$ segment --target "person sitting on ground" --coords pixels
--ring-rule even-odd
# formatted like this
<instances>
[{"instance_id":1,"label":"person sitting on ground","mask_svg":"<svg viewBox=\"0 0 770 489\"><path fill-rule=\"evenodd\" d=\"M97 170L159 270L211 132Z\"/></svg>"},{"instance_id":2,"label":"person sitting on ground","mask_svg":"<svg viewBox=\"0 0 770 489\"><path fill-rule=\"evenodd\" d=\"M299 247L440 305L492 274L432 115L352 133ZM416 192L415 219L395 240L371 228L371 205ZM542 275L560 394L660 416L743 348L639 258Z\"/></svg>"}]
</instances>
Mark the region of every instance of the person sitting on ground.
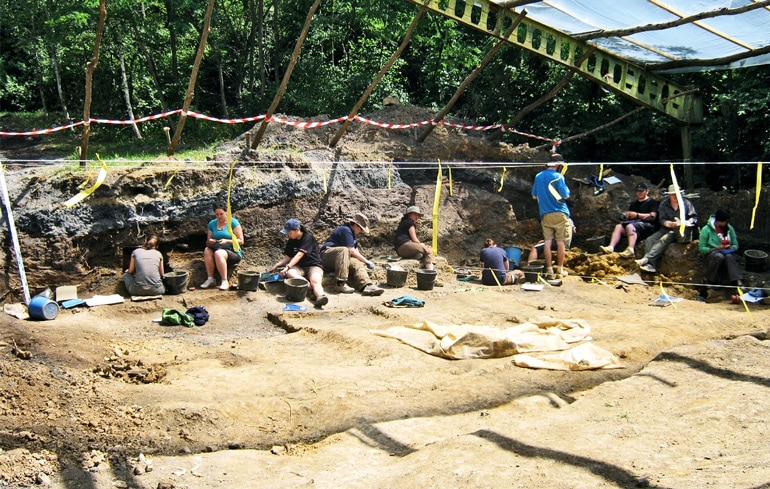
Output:
<instances>
[{"instance_id":1,"label":"person sitting on ground","mask_svg":"<svg viewBox=\"0 0 770 489\"><path fill-rule=\"evenodd\" d=\"M282 278L307 278L316 306L322 307L328 303L328 298L325 294L322 286L323 274L323 266L319 248L316 240L312 233L303 226L298 219L288 219L281 231L289 237L284 249L284 256L271 268L270 273L278 272Z\"/></svg>"},{"instance_id":2,"label":"person sitting on ground","mask_svg":"<svg viewBox=\"0 0 770 489\"><path fill-rule=\"evenodd\" d=\"M643 240L656 231L658 208L659 204L648 195L649 190L646 182L641 182L636 185L636 200L629 204L629 210L623 213L623 221L615 226L608 246L600 246L601 250L606 253L613 253L622 236L627 236L628 246L619 256L626 258L635 258L635 245L638 240Z\"/></svg>"},{"instance_id":3,"label":"person sitting on ground","mask_svg":"<svg viewBox=\"0 0 770 489\"><path fill-rule=\"evenodd\" d=\"M484 241L484 247L480 253L480 266L482 269L481 280L483 285L512 285L523 280L525 274L520 270L509 271L510 263L506 253L503 249L499 248L493 239L489 238Z\"/></svg>"},{"instance_id":4,"label":"person sitting on ground","mask_svg":"<svg viewBox=\"0 0 770 489\"><path fill-rule=\"evenodd\" d=\"M544 251L545 241L541 240L530 249L527 261L527 266L532 265ZM571 245L571 241L577 232L574 222L571 218L567 220L572 231L569 239L565 240L565 251L569 249ZM551 252L557 251L557 242L552 240ZM562 270L562 275L566 275L566 271Z\"/></svg>"},{"instance_id":5,"label":"person sitting on ground","mask_svg":"<svg viewBox=\"0 0 770 489\"><path fill-rule=\"evenodd\" d=\"M207 275L207 279L199 287L208 288L215 284L214 274L215 270L219 273L221 281L219 288L223 290L229 290L228 275L228 267L232 268L242 260L242 246L244 242L243 230L239 220L232 216L228 223L226 203L220 201L214 204L215 218L208 223L207 229L206 246L204 250L204 262Z\"/></svg>"},{"instance_id":6,"label":"person sitting on ground","mask_svg":"<svg viewBox=\"0 0 770 489\"><path fill-rule=\"evenodd\" d=\"M680 232L680 198L683 207L684 223L686 227L696 226L698 218L693 204L687 199L681 196L681 189L677 194L675 185L669 185L667 194L668 198L660 203L658 210L659 229L645 240L646 253L642 258L634 261L639 265L641 270L650 273L656 273L658 263L669 244L682 239Z\"/></svg>"},{"instance_id":7,"label":"person sitting on ground","mask_svg":"<svg viewBox=\"0 0 770 489\"><path fill-rule=\"evenodd\" d=\"M123 278L124 283L128 292L132 296L150 296L161 295L165 293L165 289L162 280L164 274L163 255L157 250L158 242L158 237L154 235L146 240L141 248L135 249L131 255L129 266L125 271Z\"/></svg>"},{"instance_id":8,"label":"person sitting on ground","mask_svg":"<svg viewBox=\"0 0 770 489\"><path fill-rule=\"evenodd\" d=\"M375 269L375 264L363 256L359 249L356 236L362 232L365 234L369 234L368 219L363 213L358 213L344 224L336 228L322 246L320 252L323 265L325 269L334 271L336 280L336 291L340 293L351 293L358 289L364 296L378 296L384 293L384 289L376 286L369 277L367 269ZM348 280L352 283L353 287L348 286Z\"/></svg>"},{"instance_id":9,"label":"person sitting on ground","mask_svg":"<svg viewBox=\"0 0 770 489\"><path fill-rule=\"evenodd\" d=\"M423 243L418 239L416 231L416 223L422 215L418 206L409 206L406 210L397 228L394 241L394 246L398 256L403 258L421 260L421 268L432 271L434 267L431 247Z\"/></svg>"},{"instance_id":10,"label":"person sitting on ground","mask_svg":"<svg viewBox=\"0 0 770 489\"><path fill-rule=\"evenodd\" d=\"M730 285L743 286L741 270L734 253L738 248L737 235L733 227L729 222L731 216L729 211L721 209L711 216L701 230L699 236L699 253L705 257L705 274L704 283L709 284L719 284L726 278ZM702 298L706 299L707 287L701 287L699 294Z\"/></svg>"}]
</instances>

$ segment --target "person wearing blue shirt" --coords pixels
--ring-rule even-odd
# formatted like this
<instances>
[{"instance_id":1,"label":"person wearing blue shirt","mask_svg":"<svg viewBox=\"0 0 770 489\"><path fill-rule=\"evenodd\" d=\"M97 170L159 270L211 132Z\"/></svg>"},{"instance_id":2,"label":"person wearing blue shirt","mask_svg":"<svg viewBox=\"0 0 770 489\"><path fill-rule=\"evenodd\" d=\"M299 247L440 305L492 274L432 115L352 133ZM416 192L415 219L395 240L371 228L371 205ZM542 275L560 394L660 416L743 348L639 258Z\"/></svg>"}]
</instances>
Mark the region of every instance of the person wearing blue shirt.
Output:
<instances>
[{"instance_id":1,"label":"person wearing blue shirt","mask_svg":"<svg viewBox=\"0 0 770 489\"><path fill-rule=\"evenodd\" d=\"M228 275L228 267L233 267L241 261L244 238L242 226L236 218L232 217L228 226L226 206L225 202L217 202L214 206L214 213L216 217L208 223L207 230L206 246L204 250L204 262L208 278L199 287L208 288L215 284L214 274L215 270L219 273L221 281L219 288L223 290L229 290Z\"/></svg>"},{"instance_id":2,"label":"person wearing blue shirt","mask_svg":"<svg viewBox=\"0 0 770 489\"><path fill-rule=\"evenodd\" d=\"M524 279L524 273L519 270L509 271L510 263L506 253L503 249L499 248L493 239L489 238L485 240L484 247L480 253L480 266L482 269L481 280L483 285L512 285Z\"/></svg>"},{"instance_id":3,"label":"person wearing blue shirt","mask_svg":"<svg viewBox=\"0 0 770 489\"><path fill-rule=\"evenodd\" d=\"M565 255L565 242L570 239L572 231L569 219L570 212L566 202L570 195L570 191L563 176L559 171L564 162L562 155L554 153L547 164L547 168L536 175L532 190L532 197L538 204L544 239L543 253L546 265L546 274L551 278L559 279L563 277L563 266ZM553 269L551 247L553 241L556 241L557 249L556 265L555 274Z\"/></svg>"},{"instance_id":4,"label":"person wearing blue shirt","mask_svg":"<svg viewBox=\"0 0 770 489\"><path fill-rule=\"evenodd\" d=\"M336 278L336 291L340 293L351 293L358 289L365 296L377 296L384 293L384 289L378 287L370 280L367 269L374 269L375 265L371 260L367 260L360 251L356 237L360 233L369 234L368 219L363 213L358 213L343 224L335 229L323 244L320 250L323 265L325 270L333 270ZM349 281L354 287L348 286Z\"/></svg>"}]
</instances>

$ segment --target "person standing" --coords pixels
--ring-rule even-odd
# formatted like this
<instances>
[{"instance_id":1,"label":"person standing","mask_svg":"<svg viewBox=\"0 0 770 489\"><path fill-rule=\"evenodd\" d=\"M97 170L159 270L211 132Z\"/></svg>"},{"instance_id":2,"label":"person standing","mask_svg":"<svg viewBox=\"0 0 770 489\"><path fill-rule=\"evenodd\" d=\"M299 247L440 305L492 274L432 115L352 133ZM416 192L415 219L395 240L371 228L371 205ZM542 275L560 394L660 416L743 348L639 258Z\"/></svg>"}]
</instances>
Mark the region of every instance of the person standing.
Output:
<instances>
[{"instance_id":1,"label":"person standing","mask_svg":"<svg viewBox=\"0 0 770 489\"><path fill-rule=\"evenodd\" d=\"M282 278L307 278L317 306L321 307L328 304L328 298L325 294L322 286L323 274L323 266L319 247L313 234L303 226L298 219L288 219L281 231L289 238L284 249L284 256L271 268L271 273L278 271Z\"/></svg>"},{"instance_id":2,"label":"person standing","mask_svg":"<svg viewBox=\"0 0 770 489\"><path fill-rule=\"evenodd\" d=\"M397 255L403 258L421 260L421 268L432 271L434 267L431 247L423 243L418 239L416 231L416 223L422 215L418 206L409 206L406 210L397 228L394 241L394 248L396 249Z\"/></svg>"},{"instance_id":3,"label":"person standing","mask_svg":"<svg viewBox=\"0 0 770 489\"><path fill-rule=\"evenodd\" d=\"M360 253L356 236L361 233L369 234L368 219L363 213L358 213L344 224L336 228L322 246L320 251L323 265L326 270L334 270L336 281L336 291L340 293L351 293L358 289L364 296L378 296L384 293L384 289L378 287L370 280L367 269L375 269L375 264ZM353 284L353 288L348 285L349 280Z\"/></svg>"},{"instance_id":4,"label":"person standing","mask_svg":"<svg viewBox=\"0 0 770 489\"><path fill-rule=\"evenodd\" d=\"M570 195L570 191L563 176L559 171L564 162L562 155L554 153L547 165L546 169L538 173L535 178L532 190L532 197L538 204L544 239L543 254L546 266L546 274L551 278L559 279L564 277L563 266L565 255L565 242L571 238L572 229L569 222L570 212L566 202ZM557 252L555 274L553 269L551 246L555 239L557 247Z\"/></svg>"},{"instance_id":5,"label":"person standing","mask_svg":"<svg viewBox=\"0 0 770 489\"><path fill-rule=\"evenodd\" d=\"M646 182L641 182L636 185L636 199L629 204L629 210L623 213L623 221L614 227L609 246L600 246L601 250L606 253L613 253L622 236L627 236L628 247L619 255L625 258L635 258L635 245L638 240L643 240L656 231L658 207L658 203L649 196L649 190Z\"/></svg>"},{"instance_id":6,"label":"person standing","mask_svg":"<svg viewBox=\"0 0 770 489\"><path fill-rule=\"evenodd\" d=\"M129 266L125 271L123 278L126 288L130 295L135 296L151 296L164 294L165 290L162 280L164 274L163 255L157 250L158 244L158 237L154 235L146 240L141 248L135 249L131 255Z\"/></svg>"},{"instance_id":7,"label":"person standing","mask_svg":"<svg viewBox=\"0 0 770 489\"><path fill-rule=\"evenodd\" d=\"M668 198L660 203L658 210L659 229L645 240L646 253L642 258L634 261L639 265L641 270L650 273L657 273L656 266L669 244L684 238L679 230L681 224L679 198L681 198L685 220L684 224L688 229L696 226L698 218L697 213L693 205L688 199L681 197L682 191L677 192L675 185L669 185L667 194Z\"/></svg>"},{"instance_id":8,"label":"person standing","mask_svg":"<svg viewBox=\"0 0 770 489\"><path fill-rule=\"evenodd\" d=\"M732 285L743 286L742 275L734 253L738 248L738 239L734 228L729 222L731 216L729 211L720 209L709 218L707 222L700 231L698 244L700 254L705 257L704 283L709 284L720 284L724 277ZM701 290L700 295L705 299L705 290Z\"/></svg>"},{"instance_id":9,"label":"person standing","mask_svg":"<svg viewBox=\"0 0 770 489\"><path fill-rule=\"evenodd\" d=\"M208 278L199 287L208 288L215 284L214 274L215 270L219 273L221 281L219 288L223 290L229 290L228 275L228 267L234 267L242 260L242 246L244 242L243 230L239 221L233 216L228 224L226 203L220 201L214 204L214 210L215 218L208 223L207 230L206 246L204 250L204 262Z\"/></svg>"},{"instance_id":10,"label":"person standing","mask_svg":"<svg viewBox=\"0 0 770 489\"><path fill-rule=\"evenodd\" d=\"M483 285L512 285L524 278L524 273L519 270L510 271L510 262L505 251L497 246L493 239L487 238L480 253L480 266L482 269L481 280Z\"/></svg>"}]
</instances>

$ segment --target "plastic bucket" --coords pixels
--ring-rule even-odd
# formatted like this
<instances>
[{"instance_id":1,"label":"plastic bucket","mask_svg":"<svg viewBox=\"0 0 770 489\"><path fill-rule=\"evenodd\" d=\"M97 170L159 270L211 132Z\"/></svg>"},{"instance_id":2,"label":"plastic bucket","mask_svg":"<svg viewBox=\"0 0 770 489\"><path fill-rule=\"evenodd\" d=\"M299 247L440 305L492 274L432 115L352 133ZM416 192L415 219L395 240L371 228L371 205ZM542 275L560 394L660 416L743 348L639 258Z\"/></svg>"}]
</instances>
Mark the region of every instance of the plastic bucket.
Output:
<instances>
[{"instance_id":1,"label":"plastic bucket","mask_svg":"<svg viewBox=\"0 0 770 489\"><path fill-rule=\"evenodd\" d=\"M188 271L178 271L169 272L164 275L163 280L166 291L166 293L174 295L184 293L188 278Z\"/></svg>"},{"instance_id":2,"label":"plastic bucket","mask_svg":"<svg viewBox=\"0 0 770 489\"><path fill-rule=\"evenodd\" d=\"M387 269L387 277L386 281L388 286L395 287L403 287L406 283L408 275L408 271L401 269Z\"/></svg>"},{"instance_id":3,"label":"plastic bucket","mask_svg":"<svg viewBox=\"0 0 770 489\"><path fill-rule=\"evenodd\" d=\"M238 271L238 289L244 291L257 291L258 289L261 276L260 272L254 271Z\"/></svg>"},{"instance_id":4,"label":"plastic bucket","mask_svg":"<svg viewBox=\"0 0 770 489\"><path fill-rule=\"evenodd\" d=\"M508 259L511 266L508 267L511 269L520 267L520 265L522 250L521 248L513 246L514 247L506 247L505 250Z\"/></svg>"},{"instance_id":5,"label":"plastic bucket","mask_svg":"<svg viewBox=\"0 0 770 489\"><path fill-rule=\"evenodd\" d=\"M28 304L28 312L31 318L39 320L51 320L56 318L59 312L59 305L44 295L39 295L32 298Z\"/></svg>"},{"instance_id":6,"label":"plastic bucket","mask_svg":"<svg viewBox=\"0 0 770 489\"><path fill-rule=\"evenodd\" d=\"M538 282L538 275L542 273L544 269L544 265L529 265L527 266L522 266L521 269L524 273L525 282L534 283Z\"/></svg>"},{"instance_id":7,"label":"plastic bucket","mask_svg":"<svg viewBox=\"0 0 770 489\"><path fill-rule=\"evenodd\" d=\"M284 280L285 291L287 300L294 302L300 302L305 300L309 283L305 278L291 278Z\"/></svg>"},{"instance_id":8,"label":"plastic bucket","mask_svg":"<svg viewBox=\"0 0 770 489\"><path fill-rule=\"evenodd\" d=\"M437 273L433 270L420 269L416 270L417 282L417 290L431 290L433 289Z\"/></svg>"},{"instance_id":9,"label":"plastic bucket","mask_svg":"<svg viewBox=\"0 0 770 489\"><path fill-rule=\"evenodd\" d=\"M768 256L766 252L759 250L755 250L751 249L744 252L745 263L745 267L746 271L755 272L762 272L765 266L765 262Z\"/></svg>"}]
</instances>

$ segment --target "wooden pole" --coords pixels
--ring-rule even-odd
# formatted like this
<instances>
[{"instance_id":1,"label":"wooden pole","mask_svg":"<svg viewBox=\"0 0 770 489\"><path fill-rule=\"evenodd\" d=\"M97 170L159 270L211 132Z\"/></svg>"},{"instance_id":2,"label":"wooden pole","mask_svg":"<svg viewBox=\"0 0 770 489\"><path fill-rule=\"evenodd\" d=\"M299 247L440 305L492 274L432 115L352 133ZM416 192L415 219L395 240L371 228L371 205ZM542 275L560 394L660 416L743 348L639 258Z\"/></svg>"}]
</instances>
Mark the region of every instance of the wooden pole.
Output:
<instances>
[{"instance_id":1,"label":"wooden pole","mask_svg":"<svg viewBox=\"0 0 770 489\"><path fill-rule=\"evenodd\" d=\"M516 18L511 25L503 35L493 46L482 61L460 85L446 106L433 118L433 123L427 126L423 132L418 138L418 142L422 143L433 130L436 124L444 119L466 88L481 72L489 63L506 42L516 28L526 15L526 10L523 10Z\"/></svg>"},{"instance_id":2,"label":"wooden pole","mask_svg":"<svg viewBox=\"0 0 770 489\"><path fill-rule=\"evenodd\" d=\"M299 55L302 46L309 30L312 19L322 0L315 0L308 13L301 33L295 45L290 61L289 65L277 92L255 136L251 141L250 149L256 148L259 144L266 130L268 124L281 100Z\"/></svg>"},{"instance_id":3,"label":"wooden pole","mask_svg":"<svg viewBox=\"0 0 770 489\"><path fill-rule=\"evenodd\" d=\"M4 170L2 165L0 165L0 185L2 192L3 203L6 211L6 219L11 240L13 246L18 267L23 296L25 303L29 303L31 299L23 262L14 219L7 187Z\"/></svg>"},{"instance_id":4,"label":"wooden pole","mask_svg":"<svg viewBox=\"0 0 770 489\"><path fill-rule=\"evenodd\" d=\"M175 132L167 151L167 156L172 156L175 152L176 147L181 139L181 135L187 115L187 111L191 103L194 93L194 88L196 83L197 75L205 48L210 28L211 18L215 2L215 0L210 0L206 12L201 38L188 85L187 92L178 124Z\"/></svg>"},{"instance_id":5,"label":"wooden pole","mask_svg":"<svg viewBox=\"0 0 770 489\"><path fill-rule=\"evenodd\" d=\"M335 147L346 131L348 127L361 108L368 99L374 89L388 71L399 57L411 39L414 30L418 22L427 10L427 6L423 6L416 15L406 32L404 38L399 47L393 54L385 65L381 69L349 114L346 120L342 125L329 144L330 147Z\"/></svg>"},{"instance_id":6,"label":"wooden pole","mask_svg":"<svg viewBox=\"0 0 770 489\"><path fill-rule=\"evenodd\" d=\"M95 43L92 58L86 65L84 112L83 118L84 124L84 130L79 153L81 167L85 167L87 158L88 145L90 133L90 108L92 97L92 80L93 74L98 64L100 45L106 19L106 0L100 0L99 8L100 12L99 23L98 21Z\"/></svg>"}]
</instances>

